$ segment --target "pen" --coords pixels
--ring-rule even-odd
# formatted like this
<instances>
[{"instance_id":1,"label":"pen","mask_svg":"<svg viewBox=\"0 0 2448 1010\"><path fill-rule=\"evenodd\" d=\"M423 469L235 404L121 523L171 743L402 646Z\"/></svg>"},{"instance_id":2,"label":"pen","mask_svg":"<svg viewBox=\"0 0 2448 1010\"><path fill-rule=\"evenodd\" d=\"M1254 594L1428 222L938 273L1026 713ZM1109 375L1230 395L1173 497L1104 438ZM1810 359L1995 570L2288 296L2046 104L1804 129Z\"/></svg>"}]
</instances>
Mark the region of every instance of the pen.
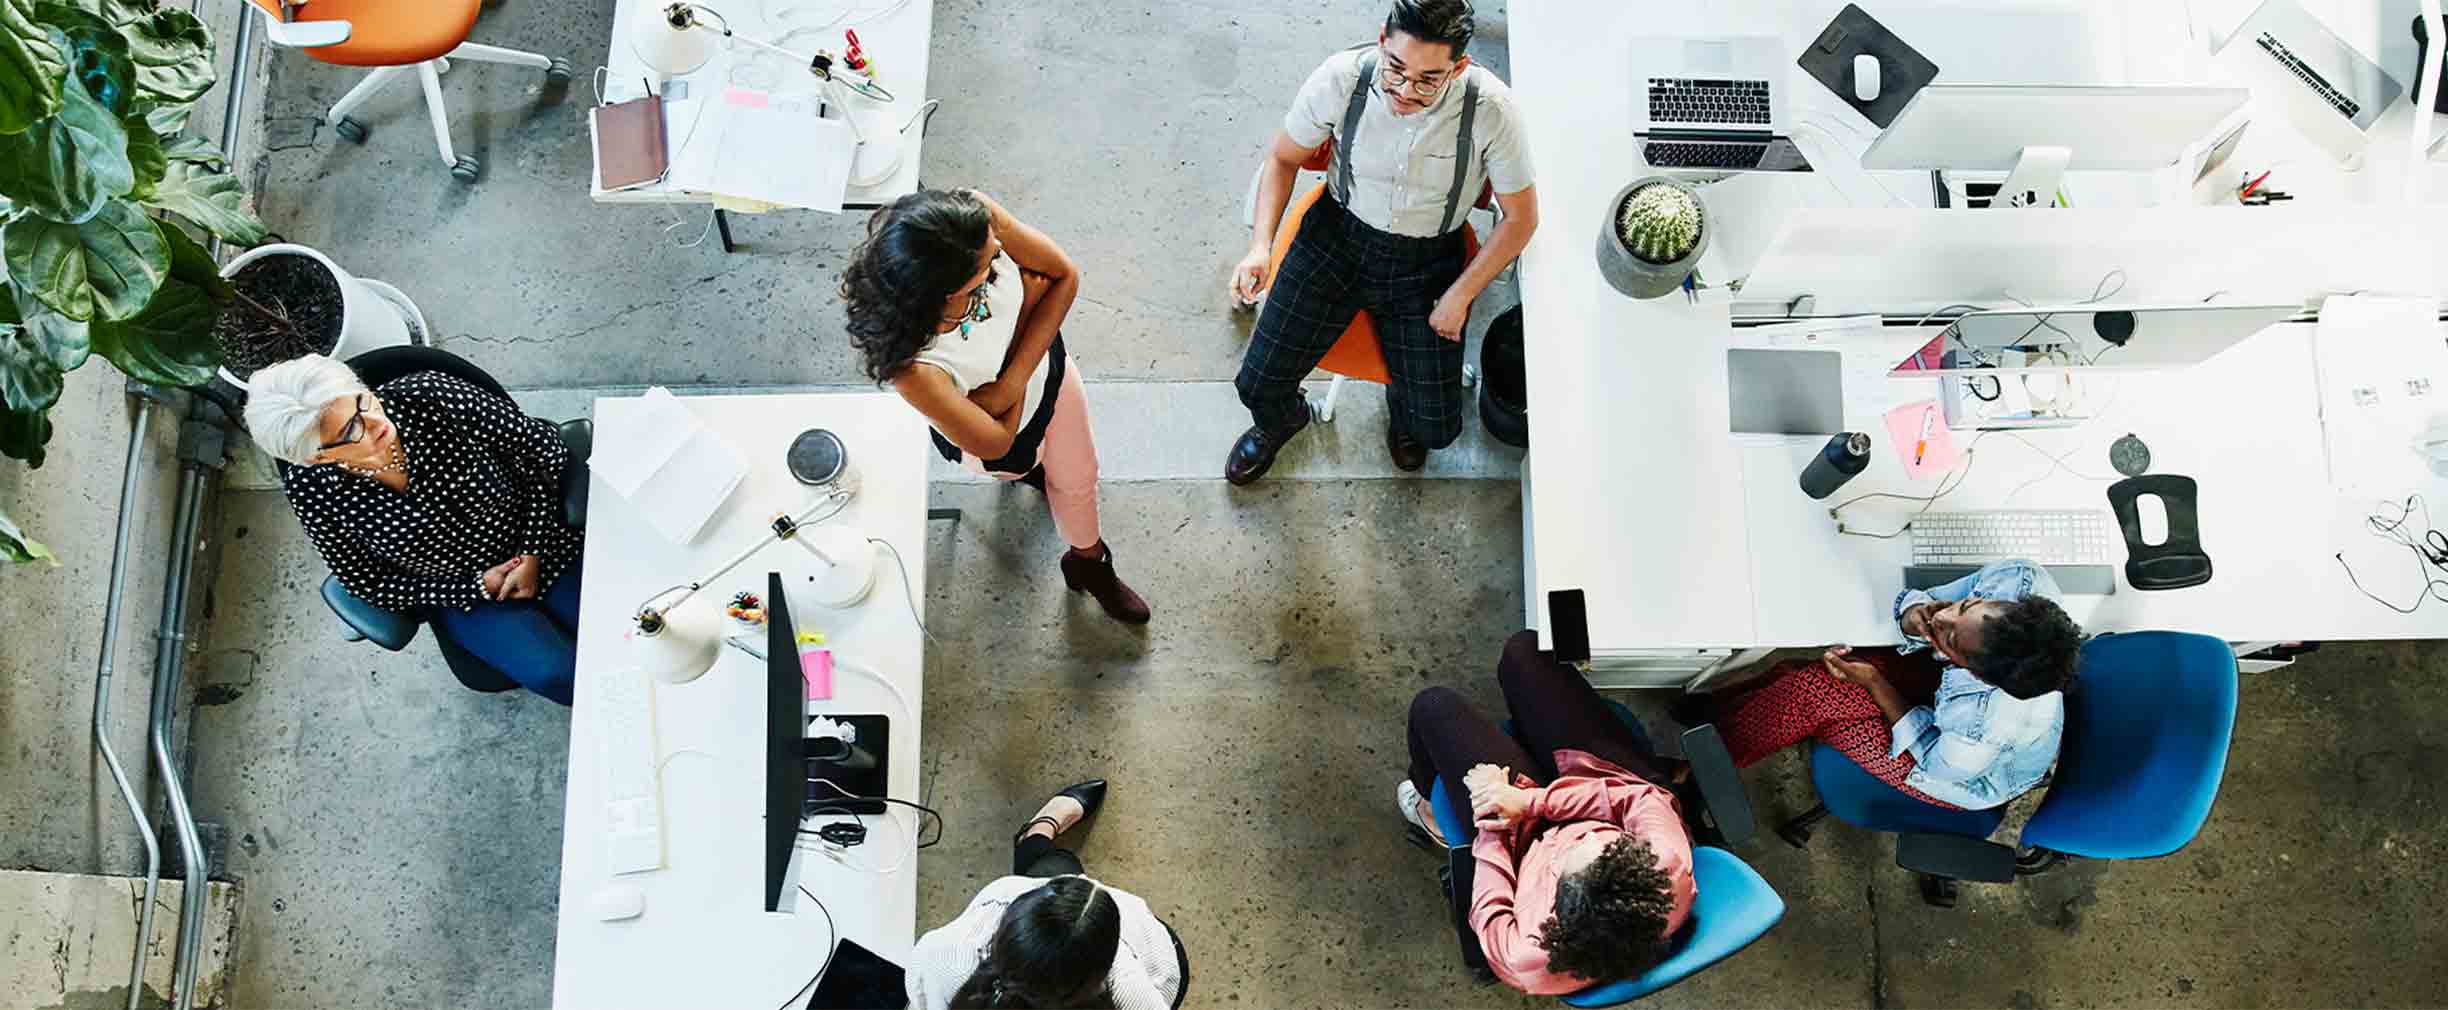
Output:
<instances>
[{"instance_id":1,"label":"pen","mask_svg":"<svg viewBox=\"0 0 2448 1010\"><path fill-rule=\"evenodd\" d=\"M1923 461L1929 436L1932 432L1934 419L1931 411L1925 409L1917 443L1913 462L1916 467L1921 465Z\"/></svg>"},{"instance_id":2,"label":"pen","mask_svg":"<svg viewBox=\"0 0 2448 1010\"><path fill-rule=\"evenodd\" d=\"M2244 186L2239 195L2239 199L2252 195L2267 178L2272 174L2272 170L2262 173Z\"/></svg>"}]
</instances>

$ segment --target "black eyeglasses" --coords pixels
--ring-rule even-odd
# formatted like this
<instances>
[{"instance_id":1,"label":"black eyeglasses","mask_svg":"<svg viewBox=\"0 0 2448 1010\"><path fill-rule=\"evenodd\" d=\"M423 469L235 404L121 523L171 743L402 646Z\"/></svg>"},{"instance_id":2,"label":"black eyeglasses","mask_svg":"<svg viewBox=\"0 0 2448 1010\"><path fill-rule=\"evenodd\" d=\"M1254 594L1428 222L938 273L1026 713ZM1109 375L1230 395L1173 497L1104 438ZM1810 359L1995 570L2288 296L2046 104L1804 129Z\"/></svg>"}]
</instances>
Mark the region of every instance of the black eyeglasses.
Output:
<instances>
[{"instance_id":1,"label":"black eyeglasses","mask_svg":"<svg viewBox=\"0 0 2448 1010\"><path fill-rule=\"evenodd\" d=\"M351 417L341 430L339 439L321 444L321 450L329 450L356 443L365 437L365 419L368 409L368 394L360 393L355 400L355 410Z\"/></svg>"},{"instance_id":2,"label":"black eyeglasses","mask_svg":"<svg viewBox=\"0 0 2448 1010\"><path fill-rule=\"evenodd\" d=\"M1407 88L1413 96L1423 99L1434 99L1450 81L1450 76L1441 76L1433 80L1407 74L1393 67L1387 54L1381 45L1380 60L1380 72L1381 82L1385 87L1399 89ZM1447 71L1437 71L1442 75L1447 75Z\"/></svg>"}]
</instances>

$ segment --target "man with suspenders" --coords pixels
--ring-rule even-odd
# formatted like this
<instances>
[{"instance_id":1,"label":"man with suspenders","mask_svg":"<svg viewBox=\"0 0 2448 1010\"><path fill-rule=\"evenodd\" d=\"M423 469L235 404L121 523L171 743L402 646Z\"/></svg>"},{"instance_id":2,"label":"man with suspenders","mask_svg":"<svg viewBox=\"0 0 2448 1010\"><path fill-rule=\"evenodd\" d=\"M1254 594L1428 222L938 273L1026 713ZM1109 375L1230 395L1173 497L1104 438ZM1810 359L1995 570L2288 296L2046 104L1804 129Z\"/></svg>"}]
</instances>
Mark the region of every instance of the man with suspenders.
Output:
<instances>
[{"instance_id":1,"label":"man with suspenders","mask_svg":"<svg viewBox=\"0 0 2448 1010\"><path fill-rule=\"evenodd\" d=\"M1310 74L1261 165L1251 249L1234 271L1230 292L1240 305L1266 299L1235 384L1255 423L1231 449L1225 477L1240 486L1264 476L1280 449L1311 421L1300 386L1361 309L1372 313L1389 370L1387 446L1398 468L1417 471L1430 450L1452 444L1470 411L1462 386L1463 330L1472 301L1524 249L1538 220L1526 140L1507 86L1464 54L1474 28L1467 0L1395 0L1377 43L1338 53ZM1305 218L1276 276L1267 276L1271 249L1300 164L1330 139L1335 142L1327 192ZM1460 228L1483 188L1493 189L1503 218L1473 259L1465 260Z\"/></svg>"}]
</instances>

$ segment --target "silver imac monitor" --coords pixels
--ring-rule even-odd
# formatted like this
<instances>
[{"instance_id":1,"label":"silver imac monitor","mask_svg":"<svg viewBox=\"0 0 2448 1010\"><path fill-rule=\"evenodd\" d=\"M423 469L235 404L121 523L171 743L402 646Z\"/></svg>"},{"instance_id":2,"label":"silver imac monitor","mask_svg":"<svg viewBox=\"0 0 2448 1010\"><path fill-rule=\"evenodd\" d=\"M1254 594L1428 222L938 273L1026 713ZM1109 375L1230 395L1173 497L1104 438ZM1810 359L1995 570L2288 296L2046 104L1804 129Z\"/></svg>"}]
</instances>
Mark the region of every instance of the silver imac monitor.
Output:
<instances>
[{"instance_id":1,"label":"silver imac monitor","mask_svg":"<svg viewBox=\"0 0 2448 1010\"><path fill-rule=\"evenodd\" d=\"M2299 305L2229 305L2123 306L2091 305L1977 311L1957 318L1888 372L1894 378L1937 377L1941 386L1940 400L1950 427L1960 429L2052 428L2076 425L2093 415L2087 377L2103 371L2176 368L2203 362L2263 330L2301 314Z\"/></svg>"},{"instance_id":2,"label":"silver imac monitor","mask_svg":"<svg viewBox=\"0 0 2448 1010\"><path fill-rule=\"evenodd\" d=\"M1921 89L1861 157L1863 168L1877 170L2001 171L2010 173L1993 207L2048 207L2067 170L2153 170L2178 162L2195 142L2204 139L2250 100L2247 89L2179 86L2010 85L1933 84Z\"/></svg>"}]
</instances>

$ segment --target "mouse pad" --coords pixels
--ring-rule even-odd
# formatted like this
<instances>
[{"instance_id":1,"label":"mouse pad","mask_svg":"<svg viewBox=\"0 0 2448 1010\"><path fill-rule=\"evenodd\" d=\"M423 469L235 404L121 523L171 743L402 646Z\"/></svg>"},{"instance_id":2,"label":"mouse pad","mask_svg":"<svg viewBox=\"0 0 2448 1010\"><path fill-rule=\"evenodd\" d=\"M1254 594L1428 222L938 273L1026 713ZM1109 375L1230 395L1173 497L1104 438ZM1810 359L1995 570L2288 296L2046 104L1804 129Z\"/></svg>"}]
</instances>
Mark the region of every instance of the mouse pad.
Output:
<instances>
[{"instance_id":1,"label":"mouse pad","mask_svg":"<svg viewBox=\"0 0 2448 1010\"><path fill-rule=\"evenodd\" d=\"M1741 434L1796 435L1829 435L1844 430L1841 356L1838 352L1736 348L1727 350L1730 431Z\"/></svg>"},{"instance_id":2,"label":"mouse pad","mask_svg":"<svg viewBox=\"0 0 2448 1010\"><path fill-rule=\"evenodd\" d=\"M1797 60L1797 64L1851 107L1882 129L1888 127L1916 93L1938 76L1939 68L1856 5L1848 3ZM1881 86L1879 97L1865 103L1854 97L1854 56L1867 53L1879 59Z\"/></svg>"},{"instance_id":3,"label":"mouse pad","mask_svg":"<svg viewBox=\"0 0 2448 1010\"><path fill-rule=\"evenodd\" d=\"M809 1010L896 1010L907 1005L904 971L900 966L845 938L838 943L831 962L805 1007Z\"/></svg>"}]
</instances>

